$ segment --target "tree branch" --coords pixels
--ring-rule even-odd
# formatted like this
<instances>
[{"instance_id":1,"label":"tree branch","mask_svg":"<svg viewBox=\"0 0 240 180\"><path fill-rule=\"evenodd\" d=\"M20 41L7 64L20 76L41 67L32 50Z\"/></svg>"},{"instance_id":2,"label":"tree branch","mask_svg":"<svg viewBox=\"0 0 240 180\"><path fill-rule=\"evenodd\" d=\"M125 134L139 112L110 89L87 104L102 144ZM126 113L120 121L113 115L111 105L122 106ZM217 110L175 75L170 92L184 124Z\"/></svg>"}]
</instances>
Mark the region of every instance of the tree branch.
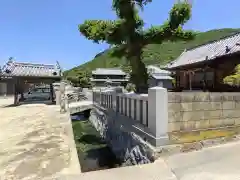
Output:
<instances>
[{"instance_id":1,"label":"tree branch","mask_svg":"<svg viewBox=\"0 0 240 180\"><path fill-rule=\"evenodd\" d=\"M194 38L196 33L192 31L183 30L181 26L180 25L177 29L171 30L169 23L161 26L154 26L149 29L145 32L144 33L143 38L144 36L144 45L150 44L160 44L164 41L168 40L172 41L181 40L190 40Z\"/></svg>"},{"instance_id":2,"label":"tree branch","mask_svg":"<svg viewBox=\"0 0 240 180\"><path fill-rule=\"evenodd\" d=\"M86 20L84 23L79 25L78 28L82 35L84 35L87 39L92 40L96 43L97 43L101 42L106 41L106 35L109 29L113 28L115 22L113 21L95 20Z\"/></svg>"},{"instance_id":3,"label":"tree branch","mask_svg":"<svg viewBox=\"0 0 240 180\"><path fill-rule=\"evenodd\" d=\"M163 24L164 25L158 26L153 26L149 29L143 33L144 40L144 44L146 45L150 43L154 43L158 44L161 43L166 40L173 40L171 41L180 40L190 40L194 38L195 34L193 31L187 31L183 30L182 25L188 21L190 19L191 15L191 5L186 1L185 1L174 5L170 12L169 18L170 19Z\"/></svg>"}]
</instances>

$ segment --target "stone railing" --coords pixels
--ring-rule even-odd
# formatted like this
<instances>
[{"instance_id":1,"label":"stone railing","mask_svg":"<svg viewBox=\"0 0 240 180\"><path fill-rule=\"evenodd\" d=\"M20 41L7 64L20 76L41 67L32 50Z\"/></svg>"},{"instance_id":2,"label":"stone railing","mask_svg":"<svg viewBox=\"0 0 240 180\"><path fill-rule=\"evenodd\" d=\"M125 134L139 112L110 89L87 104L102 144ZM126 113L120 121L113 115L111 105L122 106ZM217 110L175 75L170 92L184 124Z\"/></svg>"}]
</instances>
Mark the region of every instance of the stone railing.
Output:
<instances>
[{"instance_id":1,"label":"stone railing","mask_svg":"<svg viewBox=\"0 0 240 180\"><path fill-rule=\"evenodd\" d=\"M133 94L121 93L117 93L114 91L109 91L103 92L97 91L93 92L93 102L98 105L104 108L113 110L117 115L113 117L114 121L119 121L123 122L127 119L134 122L128 126L132 126L142 132L142 137L148 139L152 144L156 146L161 144L168 139L167 133L168 123L167 118L168 120L167 101L167 90L163 88L159 87L149 88L148 94L142 94L142 95L131 93ZM137 125L142 125L143 128Z\"/></svg>"},{"instance_id":2,"label":"stone railing","mask_svg":"<svg viewBox=\"0 0 240 180\"><path fill-rule=\"evenodd\" d=\"M119 94L118 96L117 94L116 104L117 102L116 111L117 112L130 118L140 122L142 124L146 126L148 126L148 95L144 95L128 94Z\"/></svg>"},{"instance_id":3,"label":"stone railing","mask_svg":"<svg viewBox=\"0 0 240 180\"><path fill-rule=\"evenodd\" d=\"M125 94L121 93L117 94L114 94L114 91L110 91L108 92L93 92L93 101L99 103L102 107L106 108L110 108L120 114L128 117L139 122L140 123L146 126L148 126L148 94L144 95L130 94Z\"/></svg>"}]
</instances>

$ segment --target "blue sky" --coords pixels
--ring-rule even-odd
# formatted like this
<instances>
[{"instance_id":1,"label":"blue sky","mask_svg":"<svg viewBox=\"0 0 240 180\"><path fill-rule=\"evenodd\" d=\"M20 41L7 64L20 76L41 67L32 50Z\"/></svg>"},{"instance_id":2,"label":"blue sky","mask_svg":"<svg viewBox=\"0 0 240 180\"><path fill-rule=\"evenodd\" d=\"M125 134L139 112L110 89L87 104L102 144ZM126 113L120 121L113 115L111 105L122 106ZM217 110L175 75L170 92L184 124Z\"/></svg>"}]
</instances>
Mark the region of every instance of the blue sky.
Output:
<instances>
[{"instance_id":1,"label":"blue sky","mask_svg":"<svg viewBox=\"0 0 240 180\"><path fill-rule=\"evenodd\" d=\"M114 19L115 15L111 8L111 4L112 0L0 0L0 65L4 64L11 55L17 60L25 62L46 63L50 64L55 63L57 59L63 68L67 69L91 60L97 53L107 48L107 44L95 44L85 39L78 31L78 24L82 23L85 19ZM186 24L186 28L203 31L218 28L240 28L239 13L240 0L193 0L193 15L191 20ZM171 7L176 0L153 0L153 2L147 6L142 14L147 26L160 24L168 17L168 13Z\"/></svg>"}]
</instances>

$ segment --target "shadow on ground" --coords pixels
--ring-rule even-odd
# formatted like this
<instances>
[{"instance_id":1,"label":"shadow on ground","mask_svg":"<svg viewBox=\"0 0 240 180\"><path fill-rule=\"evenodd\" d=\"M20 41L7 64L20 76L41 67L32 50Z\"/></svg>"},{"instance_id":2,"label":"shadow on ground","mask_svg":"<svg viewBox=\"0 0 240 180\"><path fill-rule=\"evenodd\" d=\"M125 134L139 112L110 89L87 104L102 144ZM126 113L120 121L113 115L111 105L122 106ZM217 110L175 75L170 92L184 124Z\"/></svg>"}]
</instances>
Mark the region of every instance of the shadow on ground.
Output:
<instances>
[{"instance_id":1,"label":"shadow on ground","mask_svg":"<svg viewBox=\"0 0 240 180\"><path fill-rule=\"evenodd\" d=\"M24 101L22 102L18 103L20 104L10 104L2 106L2 108L15 107L21 106L22 105L35 104L39 104L52 105L56 105L56 103L55 102L47 101Z\"/></svg>"}]
</instances>

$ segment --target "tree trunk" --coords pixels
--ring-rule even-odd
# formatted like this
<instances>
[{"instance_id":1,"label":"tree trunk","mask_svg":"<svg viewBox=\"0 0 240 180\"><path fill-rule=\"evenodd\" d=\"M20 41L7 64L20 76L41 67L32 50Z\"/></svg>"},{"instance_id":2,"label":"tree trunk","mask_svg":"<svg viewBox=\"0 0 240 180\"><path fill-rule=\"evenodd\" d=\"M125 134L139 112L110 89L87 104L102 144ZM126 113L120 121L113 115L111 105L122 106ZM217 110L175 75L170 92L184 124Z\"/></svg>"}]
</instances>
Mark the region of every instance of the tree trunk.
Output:
<instances>
[{"instance_id":1,"label":"tree trunk","mask_svg":"<svg viewBox=\"0 0 240 180\"><path fill-rule=\"evenodd\" d=\"M140 52L138 56L136 56L137 53L134 54L136 55L134 56L129 57L131 68L132 66L131 79L133 83L134 83L136 87L135 88L135 92L138 93L147 93L148 89L148 75L147 70L144 63L142 62L141 58L141 54Z\"/></svg>"}]
</instances>

